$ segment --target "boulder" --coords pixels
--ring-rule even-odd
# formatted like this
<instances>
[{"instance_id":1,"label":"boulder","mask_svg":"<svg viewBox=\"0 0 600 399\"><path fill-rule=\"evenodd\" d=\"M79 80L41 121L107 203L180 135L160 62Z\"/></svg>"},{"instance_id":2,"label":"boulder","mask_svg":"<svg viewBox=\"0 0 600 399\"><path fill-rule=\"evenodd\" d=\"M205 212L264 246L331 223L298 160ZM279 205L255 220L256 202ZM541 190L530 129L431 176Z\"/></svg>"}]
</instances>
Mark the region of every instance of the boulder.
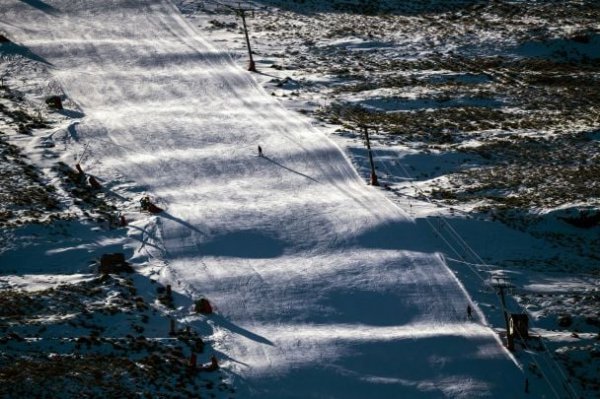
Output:
<instances>
[{"instance_id":1,"label":"boulder","mask_svg":"<svg viewBox=\"0 0 600 399\"><path fill-rule=\"evenodd\" d=\"M125 261L125 257L123 253L113 253L111 254L106 254L102 255L100 260L100 264L98 268L98 272L102 274L110 274L129 273L133 273L133 268Z\"/></svg>"},{"instance_id":2,"label":"boulder","mask_svg":"<svg viewBox=\"0 0 600 399\"><path fill-rule=\"evenodd\" d=\"M213 310L211 305L209 301L205 298L201 298L195 302L195 310L197 313L206 314L212 314Z\"/></svg>"},{"instance_id":3,"label":"boulder","mask_svg":"<svg viewBox=\"0 0 600 399\"><path fill-rule=\"evenodd\" d=\"M46 97L45 103L51 108L61 110L63 109L62 100L60 96L51 96L47 98Z\"/></svg>"}]
</instances>

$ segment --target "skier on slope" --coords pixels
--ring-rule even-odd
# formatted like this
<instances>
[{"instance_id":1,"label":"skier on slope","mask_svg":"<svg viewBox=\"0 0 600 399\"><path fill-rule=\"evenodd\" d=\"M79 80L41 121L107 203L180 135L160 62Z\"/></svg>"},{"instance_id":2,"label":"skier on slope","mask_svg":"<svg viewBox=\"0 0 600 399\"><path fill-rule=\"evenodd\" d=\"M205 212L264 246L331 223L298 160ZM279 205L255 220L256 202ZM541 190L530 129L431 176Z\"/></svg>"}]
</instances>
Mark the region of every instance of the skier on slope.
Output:
<instances>
[{"instance_id":1,"label":"skier on slope","mask_svg":"<svg viewBox=\"0 0 600 399\"><path fill-rule=\"evenodd\" d=\"M470 305L470 303L467 307L467 316L469 320L472 320L472 309Z\"/></svg>"},{"instance_id":2,"label":"skier on slope","mask_svg":"<svg viewBox=\"0 0 600 399\"><path fill-rule=\"evenodd\" d=\"M263 155L262 149L260 145L258 145L258 156L260 157L264 156Z\"/></svg>"}]
</instances>

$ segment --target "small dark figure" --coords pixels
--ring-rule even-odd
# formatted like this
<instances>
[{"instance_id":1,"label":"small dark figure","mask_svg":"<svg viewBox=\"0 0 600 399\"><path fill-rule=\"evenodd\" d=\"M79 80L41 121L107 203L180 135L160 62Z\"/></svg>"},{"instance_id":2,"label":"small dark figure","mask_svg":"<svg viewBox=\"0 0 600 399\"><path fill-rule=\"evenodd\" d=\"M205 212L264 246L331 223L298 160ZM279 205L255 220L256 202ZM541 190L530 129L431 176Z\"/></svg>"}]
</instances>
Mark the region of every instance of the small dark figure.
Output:
<instances>
[{"instance_id":1,"label":"small dark figure","mask_svg":"<svg viewBox=\"0 0 600 399\"><path fill-rule=\"evenodd\" d=\"M209 301L205 298L202 298L195 302L195 311L202 314L212 314L213 312L212 306Z\"/></svg>"},{"instance_id":2,"label":"small dark figure","mask_svg":"<svg viewBox=\"0 0 600 399\"><path fill-rule=\"evenodd\" d=\"M91 187L95 190L100 190L102 187L100 183L98 181L94 176L89 176L88 181Z\"/></svg>"},{"instance_id":3,"label":"small dark figure","mask_svg":"<svg viewBox=\"0 0 600 399\"><path fill-rule=\"evenodd\" d=\"M84 172L79 163L78 162L75 166L77 171L77 175L76 180L77 178L76 184L85 185L86 183L86 176Z\"/></svg>"},{"instance_id":4,"label":"small dark figure","mask_svg":"<svg viewBox=\"0 0 600 399\"><path fill-rule=\"evenodd\" d=\"M63 108L62 101L60 96L53 96L46 98L45 103L51 108L62 110Z\"/></svg>"},{"instance_id":5,"label":"small dark figure","mask_svg":"<svg viewBox=\"0 0 600 399\"><path fill-rule=\"evenodd\" d=\"M208 367L208 370L211 371L217 370L219 367L217 357L213 355L212 357L211 355L211 363Z\"/></svg>"},{"instance_id":6,"label":"small dark figure","mask_svg":"<svg viewBox=\"0 0 600 399\"><path fill-rule=\"evenodd\" d=\"M525 393L529 393L529 385L528 378L526 378L525 381Z\"/></svg>"},{"instance_id":7,"label":"small dark figure","mask_svg":"<svg viewBox=\"0 0 600 399\"><path fill-rule=\"evenodd\" d=\"M204 343L201 338L197 337L194 346L194 350L197 352L202 353L204 350Z\"/></svg>"},{"instance_id":8,"label":"small dark figure","mask_svg":"<svg viewBox=\"0 0 600 399\"><path fill-rule=\"evenodd\" d=\"M148 210L149 207L151 203L150 200L149 196L145 196L140 199L140 206L141 210Z\"/></svg>"},{"instance_id":9,"label":"small dark figure","mask_svg":"<svg viewBox=\"0 0 600 399\"><path fill-rule=\"evenodd\" d=\"M467 308L467 316L470 321L472 318L472 309L470 305L468 305Z\"/></svg>"},{"instance_id":10,"label":"small dark figure","mask_svg":"<svg viewBox=\"0 0 600 399\"><path fill-rule=\"evenodd\" d=\"M260 145L258 145L258 156L260 157L264 156L263 155L262 149Z\"/></svg>"},{"instance_id":11,"label":"small dark figure","mask_svg":"<svg viewBox=\"0 0 600 399\"><path fill-rule=\"evenodd\" d=\"M211 361L209 365L203 365L200 369L200 371L206 371L210 372L218 370L219 368L218 360L217 360L216 356L212 355L210 359L210 361Z\"/></svg>"}]
</instances>

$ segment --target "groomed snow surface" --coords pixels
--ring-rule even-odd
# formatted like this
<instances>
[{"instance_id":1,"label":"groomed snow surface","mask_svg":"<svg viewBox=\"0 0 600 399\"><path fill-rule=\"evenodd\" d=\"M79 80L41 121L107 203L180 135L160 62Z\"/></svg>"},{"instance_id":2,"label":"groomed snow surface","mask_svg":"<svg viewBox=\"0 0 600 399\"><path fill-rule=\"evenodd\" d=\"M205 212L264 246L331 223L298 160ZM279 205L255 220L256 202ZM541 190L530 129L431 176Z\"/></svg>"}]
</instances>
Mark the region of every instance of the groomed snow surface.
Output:
<instances>
[{"instance_id":1,"label":"groomed snow surface","mask_svg":"<svg viewBox=\"0 0 600 399\"><path fill-rule=\"evenodd\" d=\"M251 74L235 66L227 54L205 41L168 1L115 0L95 1L57 0L4 0L0 12L1 25L13 38L47 61L69 96L86 116L75 126L69 150L74 154L90 143L83 168L104 179L130 182L153 197L167 212L135 221L130 227L130 256L146 274L158 273L161 283L172 284L178 295L177 320L204 330L210 325L210 339L238 391L238 397L296 398L524 397L524 376L476 308L475 321L465 321L469 296L438 254L430 233L361 179L338 147L300 116L286 110L260 88ZM204 294L215 304L218 314L206 317L191 313L191 301ZM258 144L264 149L264 158L257 155Z\"/></svg>"}]
</instances>

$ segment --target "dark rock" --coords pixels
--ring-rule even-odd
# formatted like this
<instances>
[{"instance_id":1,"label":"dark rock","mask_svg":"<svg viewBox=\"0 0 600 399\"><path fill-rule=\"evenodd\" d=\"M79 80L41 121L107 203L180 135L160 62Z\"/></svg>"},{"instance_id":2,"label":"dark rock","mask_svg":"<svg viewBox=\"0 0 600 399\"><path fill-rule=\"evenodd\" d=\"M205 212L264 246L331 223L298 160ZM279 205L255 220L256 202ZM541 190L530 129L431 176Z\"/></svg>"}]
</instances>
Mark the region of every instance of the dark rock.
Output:
<instances>
[{"instance_id":1,"label":"dark rock","mask_svg":"<svg viewBox=\"0 0 600 399\"><path fill-rule=\"evenodd\" d=\"M125 260L124 253L114 253L112 254L105 254L101 256L98 272L103 274L133 273L133 268Z\"/></svg>"},{"instance_id":2,"label":"dark rock","mask_svg":"<svg viewBox=\"0 0 600 399\"><path fill-rule=\"evenodd\" d=\"M573 321L571 316L569 315L560 315L557 320L558 325L561 327L566 327L564 328L571 326Z\"/></svg>"},{"instance_id":3,"label":"dark rock","mask_svg":"<svg viewBox=\"0 0 600 399\"><path fill-rule=\"evenodd\" d=\"M63 109L62 100L60 96L51 96L47 98L46 97L45 103L51 108L58 109L56 110L61 110Z\"/></svg>"},{"instance_id":4,"label":"dark rock","mask_svg":"<svg viewBox=\"0 0 600 399\"><path fill-rule=\"evenodd\" d=\"M211 305L209 301L205 298L201 298L195 302L195 311L202 314L212 314L213 310Z\"/></svg>"}]
</instances>

